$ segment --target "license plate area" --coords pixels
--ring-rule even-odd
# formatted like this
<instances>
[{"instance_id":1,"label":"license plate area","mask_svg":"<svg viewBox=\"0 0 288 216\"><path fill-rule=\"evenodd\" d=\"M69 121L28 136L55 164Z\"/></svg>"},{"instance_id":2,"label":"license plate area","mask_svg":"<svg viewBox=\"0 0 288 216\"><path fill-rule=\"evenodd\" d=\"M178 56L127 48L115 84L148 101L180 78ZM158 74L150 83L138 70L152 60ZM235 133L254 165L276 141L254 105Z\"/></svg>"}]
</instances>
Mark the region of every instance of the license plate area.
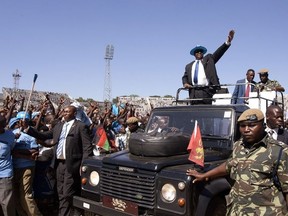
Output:
<instances>
[{"instance_id":1,"label":"license plate area","mask_svg":"<svg viewBox=\"0 0 288 216\"><path fill-rule=\"evenodd\" d=\"M118 211L123 212L136 216L138 216L138 205L132 202L116 198L111 197L109 196L103 195L102 199L103 201L103 205L110 208L114 209Z\"/></svg>"}]
</instances>

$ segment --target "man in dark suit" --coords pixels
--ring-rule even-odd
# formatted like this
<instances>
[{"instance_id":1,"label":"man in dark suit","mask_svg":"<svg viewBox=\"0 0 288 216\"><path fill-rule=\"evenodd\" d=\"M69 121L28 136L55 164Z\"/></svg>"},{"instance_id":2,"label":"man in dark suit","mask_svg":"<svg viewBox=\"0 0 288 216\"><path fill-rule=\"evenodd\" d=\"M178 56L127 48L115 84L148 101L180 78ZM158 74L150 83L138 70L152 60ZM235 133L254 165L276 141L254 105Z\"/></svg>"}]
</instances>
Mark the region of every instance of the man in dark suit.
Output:
<instances>
[{"instance_id":1,"label":"man in dark suit","mask_svg":"<svg viewBox=\"0 0 288 216\"><path fill-rule=\"evenodd\" d=\"M252 69L248 69L246 74L246 78L237 81L232 97L231 103L234 104L243 104L248 102L249 97L249 93L254 91L254 88L256 84L255 80L254 82L253 80L255 76L255 71Z\"/></svg>"},{"instance_id":2,"label":"man in dark suit","mask_svg":"<svg viewBox=\"0 0 288 216\"><path fill-rule=\"evenodd\" d=\"M288 131L284 128L284 124L283 111L278 105L271 105L267 108L266 113L266 129L265 129L268 134L269 135L275 139L279 141L281 141L287 144L288 144Z\"/></svg>"},{"instance_id":3,"label":"man in dark suit","mask_svg":"<svg viewBox=\"0 0 288 216\"><path fill-rule=\"evenodd\" d=\"M24 131L35 138L43 140L52 139L51 145L46 145L49 146L54 145L54 156L52 164L56 170L57 189L59 200L59 215L63 216L74 215L80 215L80 212L73 208L73 195L80 195L81 189L80 167L83 160L92 154L92 147L88 127L83 123L75 119L77 111L76 107L72 106L68 106L64 108L63 121L56 124L50 131L44 132L40 132L31 127L26 128Z\"/></svg>"},{"instance_id":4,"label":"man in dark suit","mask_svg":"<svg viewBox=\"0 0 288 216\"><path fill-rule=\"evenodd\" d=\"M230 30L227 41L223 44L212 54L207 54L205 57L204 55L207 51L206 47L201 46L197 46L193 48L190 52L191 55L194 55L196 60L186 65L184 74L182 78L183 87L189 89L189 99L197 99L191 101L191 104L211 104L213 95L216 93L217 89L220 89L220 84L215 65L227 50L230 46L234 36L234 30ZM204 100L201 98L206 98Z\"/></svg>"}]
</instances>

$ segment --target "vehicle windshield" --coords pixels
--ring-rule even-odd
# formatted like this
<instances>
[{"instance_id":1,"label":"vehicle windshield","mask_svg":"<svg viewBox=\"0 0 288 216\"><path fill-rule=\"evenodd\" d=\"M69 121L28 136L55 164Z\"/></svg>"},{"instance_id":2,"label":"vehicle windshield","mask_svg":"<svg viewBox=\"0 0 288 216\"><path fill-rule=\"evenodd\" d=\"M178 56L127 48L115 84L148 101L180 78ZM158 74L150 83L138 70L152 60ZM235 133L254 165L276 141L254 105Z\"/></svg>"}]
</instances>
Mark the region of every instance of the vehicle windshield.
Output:
<instances>
[{"instance_id":1,"label":"vehicle windshield","mask_svg":"<svg viewBox=\"0 0 288 216\"><path fill-rule=\"evenodd\" d=\"M195 110L173 110L166 110L168 111L160 110L154 111L151 116L146 128L146 133L151 134L157 131L159 132L167 128L184 133L191 135L193 131L195 123L197 120L202 136L218 136L225 137L231 135L231 124L232 110L215 109Z\"/></svg>"}]
</instances>

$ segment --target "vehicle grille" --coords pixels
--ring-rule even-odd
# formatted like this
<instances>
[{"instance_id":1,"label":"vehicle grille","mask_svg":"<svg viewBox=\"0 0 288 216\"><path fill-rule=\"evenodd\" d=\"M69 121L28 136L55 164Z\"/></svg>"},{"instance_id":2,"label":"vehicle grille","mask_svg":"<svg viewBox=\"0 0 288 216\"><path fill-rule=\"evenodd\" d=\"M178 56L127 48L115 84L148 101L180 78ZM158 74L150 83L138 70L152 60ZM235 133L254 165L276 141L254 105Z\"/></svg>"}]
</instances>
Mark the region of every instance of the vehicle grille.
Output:
<instances>
[{"instance_id":1,"label":"vehicle grille","mask_svg":"<svg viewBox=\"0 0 288 216\"><path fill-rule=\"evenodd\" d=\"M138 206L153 209L155 202L155 173L151 172L142 172L132 173L118 170L114 169L110 169L102 167L101 174L101 194L110 196L116 198L122 199L133 202L138 204Z\"/></svg>"}]
</instances>

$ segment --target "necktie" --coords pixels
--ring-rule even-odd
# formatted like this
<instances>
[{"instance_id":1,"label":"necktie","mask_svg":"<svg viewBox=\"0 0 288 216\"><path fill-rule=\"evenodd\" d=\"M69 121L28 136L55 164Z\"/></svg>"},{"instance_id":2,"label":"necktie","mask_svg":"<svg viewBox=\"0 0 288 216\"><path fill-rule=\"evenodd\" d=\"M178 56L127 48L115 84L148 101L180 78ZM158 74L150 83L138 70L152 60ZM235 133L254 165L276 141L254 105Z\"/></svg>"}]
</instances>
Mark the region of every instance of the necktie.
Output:
<instances>
[{"instance_id":1,"label":"necktie","mask_svg":"<svg viewBox=\"0 0 288 216\"><path fill-rule=\"evenodd\" d=\"M56 153L57 154L57 158L59 159L63 159L63 148L66 138L67 129L68 123L64 123L64 125L63 125L59 139L59 140Z\"/></svg>"},{"instance_id":2,"label":"necktie","mask_svg":"<svg viewBox=\"0 0 288 216\"><path fill-rule=\"evenodd\" d=\"M198 84L198 74L199 64L199 60L197 60L194 73L194 79L193 77L194 84Z\"/></svg>"},{"instance_id":3,"label":"necktie","mask_svg":"<svg viewBox=\"0 0 288 216\"><path fill-rule=\"evenodd\" d=\"M249 97L250 87L250 83L248 83L246 89L245 93L245 97Z\"/></svg>"}]
</instances>

